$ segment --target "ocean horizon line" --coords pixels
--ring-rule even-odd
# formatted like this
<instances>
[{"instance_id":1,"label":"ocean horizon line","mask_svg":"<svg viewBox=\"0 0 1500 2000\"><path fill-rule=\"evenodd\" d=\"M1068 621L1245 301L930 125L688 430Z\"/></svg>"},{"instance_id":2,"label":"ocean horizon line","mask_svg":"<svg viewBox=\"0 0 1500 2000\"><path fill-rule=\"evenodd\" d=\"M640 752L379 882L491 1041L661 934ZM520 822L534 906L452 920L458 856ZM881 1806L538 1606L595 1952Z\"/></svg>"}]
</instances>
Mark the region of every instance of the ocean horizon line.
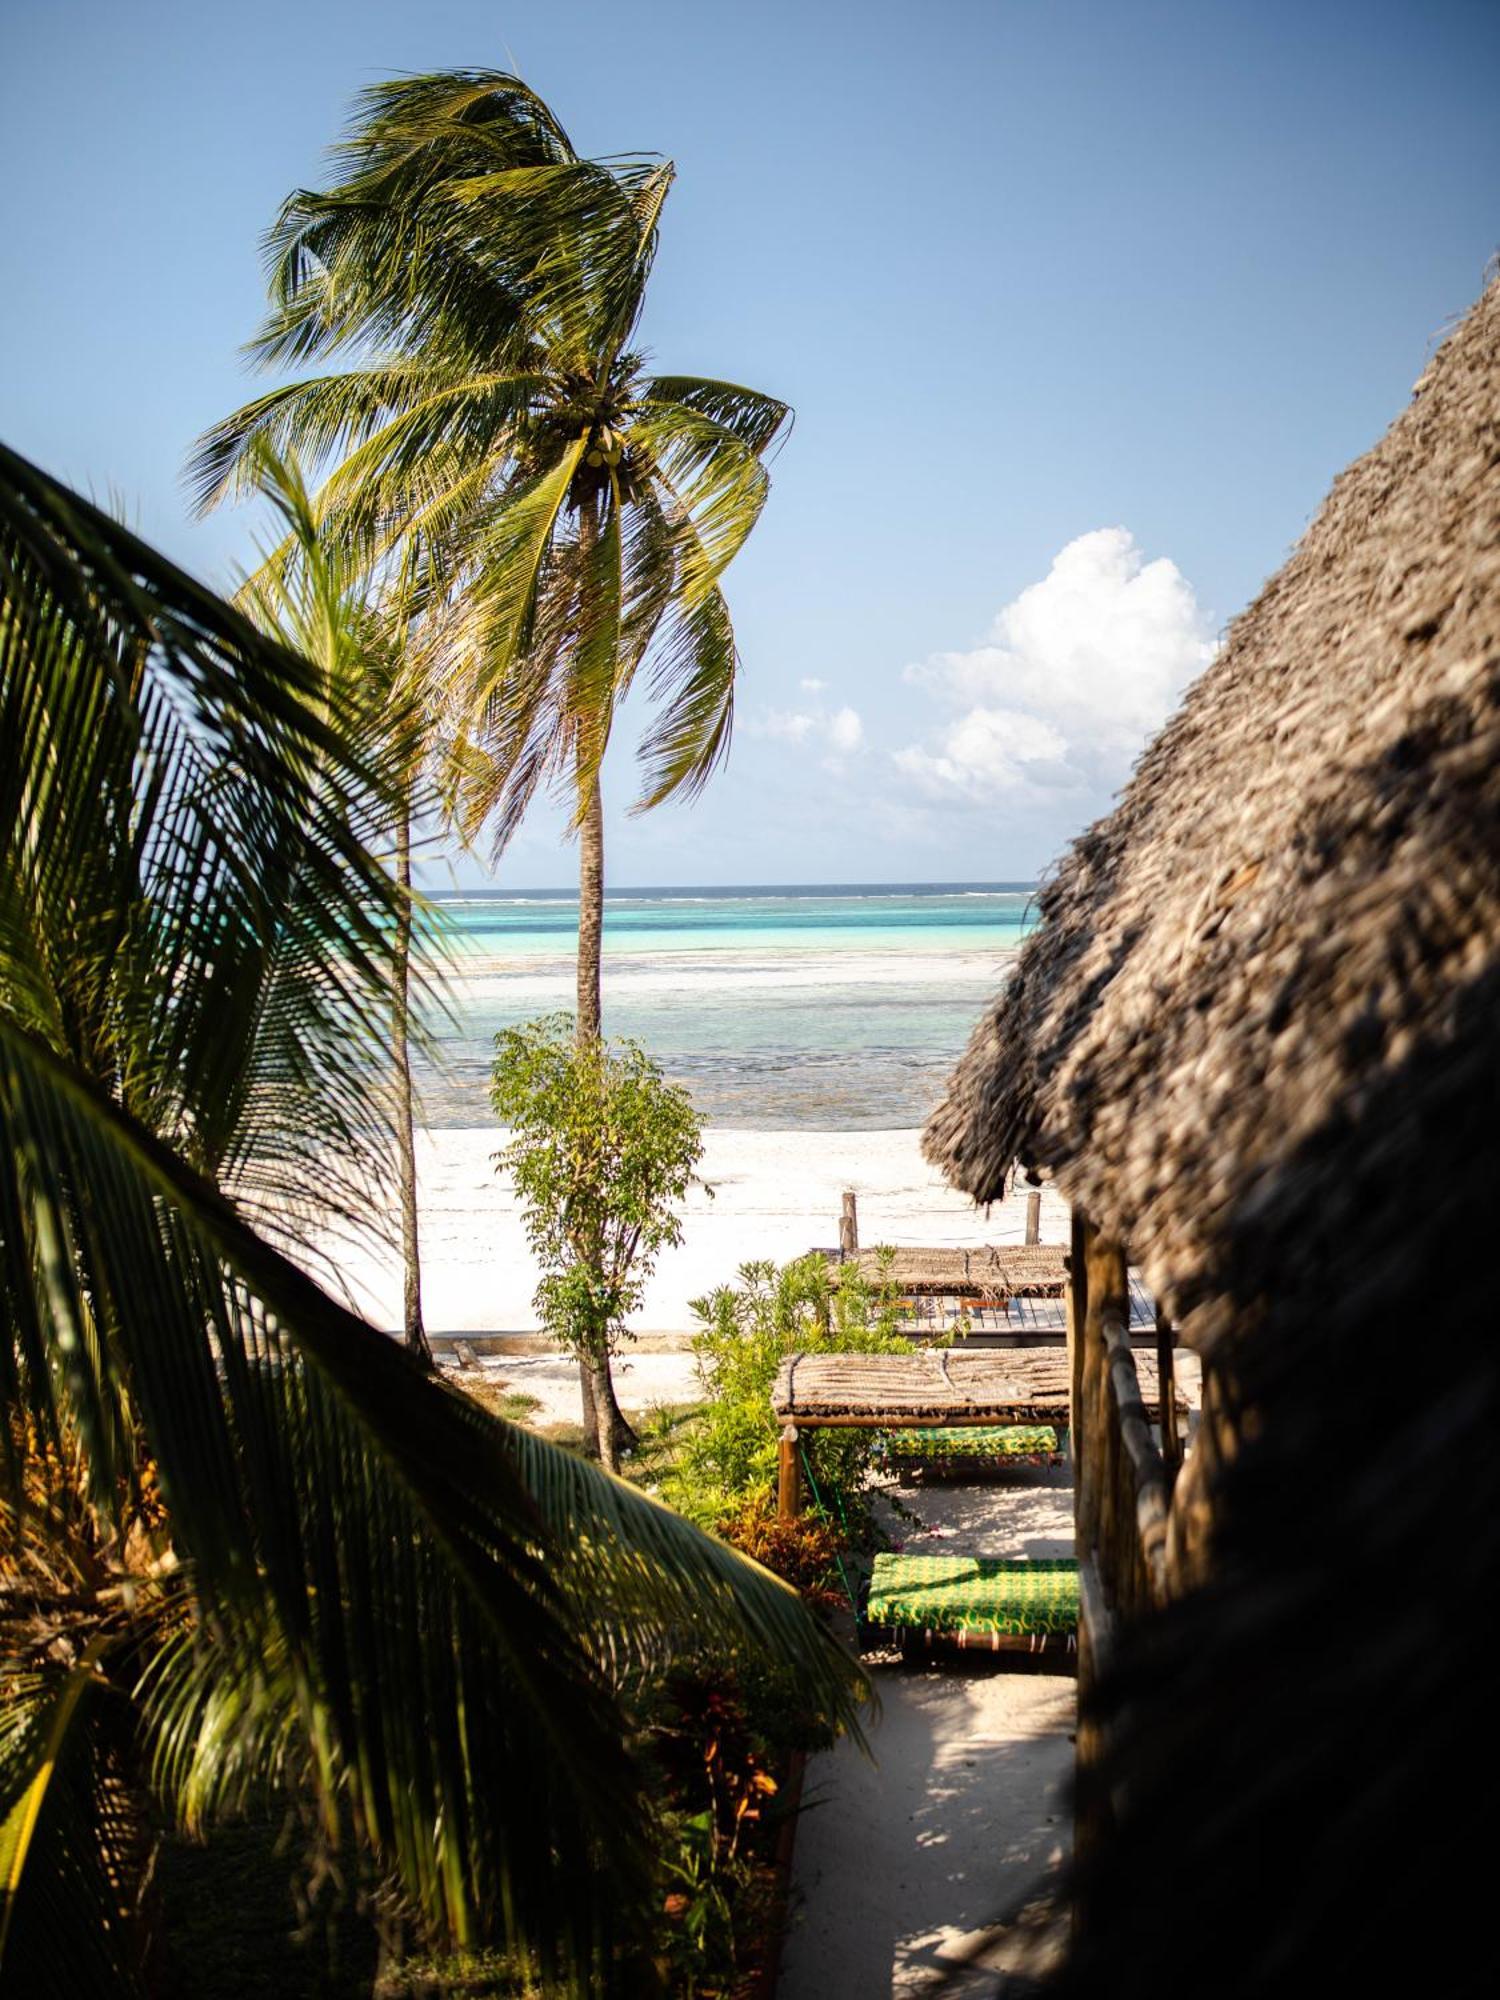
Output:
<instances>
[{"instance_id":1,"label":"ocean horizon line","mask_svg":"<svg viewBox=\"0 0 1500 2000\"><path fill-rule=\"evenodd\" d=\"M978 881L940 882L785 883L625 885L606 888L604 902L654 900L740 900L752 898L814 898L925 897L979 895L1033 895L1040 884L1035 880ZM577 903L577 886L511 888L513 887L428 889L421 892L428 902L501 902L534 901Z\"/></svg>"}]
</instances>

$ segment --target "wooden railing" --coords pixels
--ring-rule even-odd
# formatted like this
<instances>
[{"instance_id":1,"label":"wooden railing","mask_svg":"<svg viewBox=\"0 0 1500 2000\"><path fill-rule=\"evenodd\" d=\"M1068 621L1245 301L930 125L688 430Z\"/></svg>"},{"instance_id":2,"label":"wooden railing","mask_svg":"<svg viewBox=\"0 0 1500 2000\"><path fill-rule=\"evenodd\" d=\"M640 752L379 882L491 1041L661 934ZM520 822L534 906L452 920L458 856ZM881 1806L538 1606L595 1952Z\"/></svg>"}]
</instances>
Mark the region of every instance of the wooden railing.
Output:
<instances>
[{"instance_id":1,"label":"wooden railing","mask_svg":"<svg viewBox=\"0 0 1500 2000\"><path fill-rule=\"evenodd\" d=\"M1078 1771L1076 1837L1081 1853L1099 1839L1114 1808L1094 1779L1103 1746L1089 1710L1092 1693L1121 1629L1164 1601L1167 1589L1167 1530L1173 1483L1180 1461L1171 1328L1158 1321L1157 1353L1162 1443L1159 1447L1142 1395L1129 1335L1128 1259L1124 1248L1075 1216L1069 1262L1067 1333L1071 1367L1070 1443L1075 1485L1075 1525L1080 1584Z\"/></svg>"}]
</instances>

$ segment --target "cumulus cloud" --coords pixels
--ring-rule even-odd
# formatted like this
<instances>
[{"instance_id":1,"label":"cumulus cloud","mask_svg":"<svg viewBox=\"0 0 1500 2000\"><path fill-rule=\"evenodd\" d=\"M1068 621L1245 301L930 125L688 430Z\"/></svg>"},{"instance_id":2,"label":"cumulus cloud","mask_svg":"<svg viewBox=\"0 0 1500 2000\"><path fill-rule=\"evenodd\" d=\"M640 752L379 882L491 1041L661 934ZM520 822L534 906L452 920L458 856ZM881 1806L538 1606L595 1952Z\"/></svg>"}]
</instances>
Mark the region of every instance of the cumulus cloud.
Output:
<instances>
[{"instance_id":1,"label":"cumulus cloud","mask_svg":"<svg viewBox=\"0 0 1500 2000\"><path fill-rule=\"evenodd\" d=\"M767 735L796 743L802 743L818 725L820 718L814 715L802 712L773 711L765 717L762 727Z\"/></svg>"},{"instance_id":2,"label":"cumulus cloud","mask_svg":"<svg viewBox=\"0 0 1500 2000\"><path fill-rule=\"evenodd\" d=\"M1206 620L1188 581L1167 558L1147 562L1128 530L1109 527L1080 536L1057 555L1048 574L1001 609L983 643L969 651L938 653L906 669L905 679L961 713L926 741L895 753L897 763L922 793L936 800L978 800L1008 793L1013 803L1062 803L1075 794L1079 823L1104 807L1142 748L1214 652Z\"/></svg>"},{"instance_id":3,"label":"cumulus cloud","mask_svg":"<svg viewBox=\"0 0 1500 2000\"><path fill-rule=\"evenodd\" d=\"M821 707L812 711L770 711L759 724L757 732L799 745L823 745L831 754L826 761L829 768L842 768L838 761L862 748L865 733L862 719L855 709L846 705L831 712Z\"/></svg>"}]
</instances>

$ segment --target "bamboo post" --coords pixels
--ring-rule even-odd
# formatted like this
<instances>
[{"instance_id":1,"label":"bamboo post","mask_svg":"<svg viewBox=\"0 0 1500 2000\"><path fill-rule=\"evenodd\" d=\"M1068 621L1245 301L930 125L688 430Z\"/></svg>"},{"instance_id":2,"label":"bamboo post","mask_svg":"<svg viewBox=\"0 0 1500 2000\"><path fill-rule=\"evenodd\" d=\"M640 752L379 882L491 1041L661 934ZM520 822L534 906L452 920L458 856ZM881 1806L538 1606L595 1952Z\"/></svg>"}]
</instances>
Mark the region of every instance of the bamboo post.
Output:
<instances>
[{"instance_id":1,"label":"bamboo post","mask_svg":"<svg viewBox=\"0 0 1500 2000\"><path fill-rule=\"evenodd\" d=\"M1082 1396L1086 1428L1078 1471L1080 1554L1099 1548L1102 1587L1110 1609L1118 1614L1122 1609L1117 1596L1121 1580L1111 1555L1119 1546L1120 1437L1111 1404L1106 1319L1128 1325L1128 1274L1124 1247L1089 1227L1087 1251L1087 1306L1084 1337Z\"/></svg>"},{"instance_id":2,"label":"bamboo post","mask_svg":"<svg viewBox=\"0 0 1500 2000\"><path fill-rule=\"evenodd\" d=\"M1082 1551L1082 1522L1085 1510L1084 1491L1087 1427L1082 1395L1084 1344L1087 1310L1087 1248L1090 1226L1076 1213L1072 1221L1066 1297L1066 1336L1069 1361L1069 1454L1074 1471L1075 1489L1075 1525Z\"/></svg>"},{"instance_id":3,"label":"bamboo post","mask_svg":"<svg viewBox=\"0 0 1500 2000\"><path fill-rule=\"evenodd\" d=\"M848 1190L843 1193L840 1226L840 1253L843 1258L857 1253L859 1246L857 1204L856 1191Z\"/></svg>"},{"instance_id":4,"label":"bamboo post","mask_svg":"<svg viewBox=\"0 0 1500 2000\"><path fill-rule=\"evenodd\" d=\"M1025 1230L1025 1244L1030 1245L1038 1244L1040 1240L1040 1222L1041 1196L1040 1189L1027 1194Z\"/></svg>"},{"instance_id":5,"label":"bamboo post","mask_svg":"<svg viewBox=\"0 0 1500 2000\"><path fill-rule=\"evenodd\" d=\"M1172 1325L1158 1312L1156 1319L1158 1380L1161 1417L1162 1454L1167 1470L1169 1482L1173 1480L1182 1458L1182 1448L1178 1425L1175 1384L1175 1337Z\"/></svg>"},{"instance_id":6,"label":"bamboo post","mask_svg":"<svg viewBox=\"0 0 1500 2000\"><path fill-rule=\"evenodd\" d=\"M778 1468L778 1515L783 1520L793 1520L801 1510L801 1481L798 1451L798 1432L795 1423L788 1422L780 1433Z\"/></svg>"}]
</instances>

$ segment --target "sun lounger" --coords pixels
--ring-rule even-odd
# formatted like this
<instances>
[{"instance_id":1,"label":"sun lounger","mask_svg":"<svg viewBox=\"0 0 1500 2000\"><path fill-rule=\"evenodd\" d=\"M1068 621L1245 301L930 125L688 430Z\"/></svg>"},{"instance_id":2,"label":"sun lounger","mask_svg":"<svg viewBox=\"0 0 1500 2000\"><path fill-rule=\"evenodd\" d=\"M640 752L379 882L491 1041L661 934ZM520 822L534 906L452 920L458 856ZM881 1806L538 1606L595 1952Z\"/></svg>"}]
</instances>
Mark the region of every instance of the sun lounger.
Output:
<instances>
[{"instance_id":1,"label":"sun lounger","mask_svg":"<svg viewBox=\"0 0 1500 2000\"><path fill-rule=\"evenodd\" d=\"M939 1638L966 1648L1041 1650L1049 1645L1072 1648L1076 1641L1079 1602L1077 1562L1071 1559L1001 1559L959 1555L911 1556L883 1552L875 1556L864 1623L899 1636L904 1645Z\"/></svg>"},{"instance_id":2,"label":"sun lounger","mask_svg":"<svg viewBox=\"0 0 1500 2000\"><path fill-rule=\"evenodd\" d=\"M889 1432L881 1441L880 1454L890 1462L932 1471L961 1465L966 1471L989 1460L1028 1464L1049 1464L1059 1456L1059 1437L1055 1427L1043 1425L979 1425L912 1428Z\"/></svg>"}]
</instances>

